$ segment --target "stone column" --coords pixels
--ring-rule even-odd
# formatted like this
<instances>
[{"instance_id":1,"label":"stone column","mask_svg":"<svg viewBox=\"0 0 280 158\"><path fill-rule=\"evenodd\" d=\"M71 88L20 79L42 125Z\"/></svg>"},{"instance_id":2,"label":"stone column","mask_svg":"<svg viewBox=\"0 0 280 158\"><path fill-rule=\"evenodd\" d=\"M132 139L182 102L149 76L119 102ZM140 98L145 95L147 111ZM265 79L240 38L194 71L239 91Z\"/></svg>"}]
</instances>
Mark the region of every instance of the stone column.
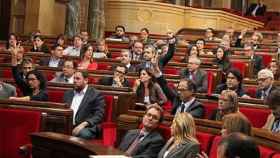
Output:
<instances>
[{"instance_id":1,"label":"stone column","mask_svg":"<svg viewBox=\"0 0 280 158\"><path fill-rule=\"evenodd\" d=\"M104 6L104 0L89 0L88 20L88 29L90 37L93 39L103 38L104 36L105 23Z\"/></svg>"},{"instance_id":2,"label":"stone column","mask_svg":"<svg viewBox=\"0 0 280 158\"><path fill-rule=\"evenodd\" d=\"M80 33L79 19L80 9L80 1L76 0L71 0L66 4L67 8L66 22L65 29L65 35L71 38L72 37L75 35Z\"/></svg>"}]
</instances>

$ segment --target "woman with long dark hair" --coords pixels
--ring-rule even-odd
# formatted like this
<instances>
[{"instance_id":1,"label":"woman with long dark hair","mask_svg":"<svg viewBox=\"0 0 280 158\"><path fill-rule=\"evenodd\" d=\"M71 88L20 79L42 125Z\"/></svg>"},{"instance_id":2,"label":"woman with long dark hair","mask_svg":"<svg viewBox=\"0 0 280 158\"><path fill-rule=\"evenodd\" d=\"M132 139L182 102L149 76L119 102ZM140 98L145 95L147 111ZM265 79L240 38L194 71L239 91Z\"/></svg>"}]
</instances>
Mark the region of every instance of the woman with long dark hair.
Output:
<instances>
[{"instance_id":1,"label":"woman with long dark hair","mask_svg":"<svg viewBox=\"0 0 280 158\"><path fill-rule=\"evenodd\" d=\"M80 57L80 63L79 61L78 66L77 68L81 70L96 70L97 68L97 64L95 61L94 63L92 57L93 53L93 49L92 45L88 44L87 44L83 46L81 50Z\"/></svg>"}]
</instances>

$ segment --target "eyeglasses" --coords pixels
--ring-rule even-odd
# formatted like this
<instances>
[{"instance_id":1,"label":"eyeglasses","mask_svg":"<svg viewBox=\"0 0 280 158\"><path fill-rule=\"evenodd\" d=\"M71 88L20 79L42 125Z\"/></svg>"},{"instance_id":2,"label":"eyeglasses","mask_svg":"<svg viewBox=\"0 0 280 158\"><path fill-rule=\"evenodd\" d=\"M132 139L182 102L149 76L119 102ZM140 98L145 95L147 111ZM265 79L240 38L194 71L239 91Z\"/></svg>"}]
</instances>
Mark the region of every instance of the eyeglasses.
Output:
<instances>
[{"instance_id":1,"label":"eyeglasses","mask_svg":"<svg viewBox=\"0 0 280 158\"><path fill-rule=\"evenodd\" d=\"M267 79L269 78L258 78L257 81L262 82L263 82Z\"/></svg>"},{"instance_id":2,"label":"eyeglasses","mask_svg":"<svg viewBox=\"0 0 280 158\"><path fill-rule=\"evenodd\" d=\"M156 115L154 115L150 113L149 113L144 114L148 117L152 117L153 120L159 120L158 116Z\"/></svg>"},{"instance_id":3,"label":"eyeglasses","mask_svg":"<svg viewBox=\"0 0 280 158\"><path fill-rule=\"evenodd\" d=\"M122 74L124 74L126 73L119 70L115 70L115 72Z\"/></svg>"},{"instance_id":4,"label":"eyeglasses","mask_svg":"<svg viewBox=\"0 0 280 158\"><path fill-rule=\"evenodd\" d=\"M38 80L35 78L29 78L26 80L31 81Z\"/></svg>"}]
</instances>

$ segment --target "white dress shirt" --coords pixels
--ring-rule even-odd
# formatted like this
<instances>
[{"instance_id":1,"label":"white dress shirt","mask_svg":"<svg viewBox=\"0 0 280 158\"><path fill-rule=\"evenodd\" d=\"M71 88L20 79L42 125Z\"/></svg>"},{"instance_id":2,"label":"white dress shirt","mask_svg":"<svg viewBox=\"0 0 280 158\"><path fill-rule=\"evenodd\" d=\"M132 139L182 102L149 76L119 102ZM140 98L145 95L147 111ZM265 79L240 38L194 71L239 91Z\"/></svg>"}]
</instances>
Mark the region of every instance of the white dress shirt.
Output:
<instances>
[{"instance_id":1,"label":"white dress shirt","mask_svg":"<svg viewBox=\"0 0 280 158\"><path fill-rule=\"evenodd\" d=\"M195 98L192 98L190 101L186 102L182 102L182 104L181 105L183 104L184 106L181 106L179 108L178 107L176 113L180 113L182 109L182 107L184 107L184 113L186 111L195 100Z\"/></svg>"},{"instance_id":2,"label":"white dress shirt","mask_svg":"<svg viewBox=\"0 0 280 158\"><path fill-rule=\"evenodd\" d=\"M51 58L50 59L48 66L51 67L59 67L59 65L60 59L58 58L59 59Z\"/></svg>"},{"instance_id":3,"label":"white dress shirt","mask_svg":"<svg viewBox=\"0 0 280 158\"><path fill-rule=\"evenodd\" d=\"M75 48L74 46L70 46L68 47L64 50L63 55L70 56L80 56L80 52L81 48Z\"/></svg>"},{"instance_id":4,"label":"white dress shirt","mask_svg":"<svg viewBox=\"0 0 280 158\"><path fill-rule=\"evenodd\" d=\"M74 90L74 95L71 105L71 107L70 107L73 111L73 123L75 126L75 120L77 112L83 99L88 87L88 85L86 85L84 89L79 92L75 91Z\"/></svg>"}]
</instances>

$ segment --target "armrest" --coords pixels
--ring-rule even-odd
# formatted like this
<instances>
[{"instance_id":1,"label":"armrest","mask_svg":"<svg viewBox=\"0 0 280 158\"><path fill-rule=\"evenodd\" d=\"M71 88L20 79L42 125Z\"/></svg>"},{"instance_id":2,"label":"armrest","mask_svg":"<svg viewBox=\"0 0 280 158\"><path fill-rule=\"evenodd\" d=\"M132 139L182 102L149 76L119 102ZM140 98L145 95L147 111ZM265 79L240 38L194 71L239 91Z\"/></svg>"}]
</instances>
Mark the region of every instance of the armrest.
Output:
<instances>
[{"instance_id":1,"label":"armrest","mask_svg":"<svg viewBox=\"0 0 280 158\"><path fill-rule=\"evenodd\" d=\"M32 153L32 144L26 144L24 145L19 147L19 155L24 158L30 158Z\"/></svg>"}]
</instances>

